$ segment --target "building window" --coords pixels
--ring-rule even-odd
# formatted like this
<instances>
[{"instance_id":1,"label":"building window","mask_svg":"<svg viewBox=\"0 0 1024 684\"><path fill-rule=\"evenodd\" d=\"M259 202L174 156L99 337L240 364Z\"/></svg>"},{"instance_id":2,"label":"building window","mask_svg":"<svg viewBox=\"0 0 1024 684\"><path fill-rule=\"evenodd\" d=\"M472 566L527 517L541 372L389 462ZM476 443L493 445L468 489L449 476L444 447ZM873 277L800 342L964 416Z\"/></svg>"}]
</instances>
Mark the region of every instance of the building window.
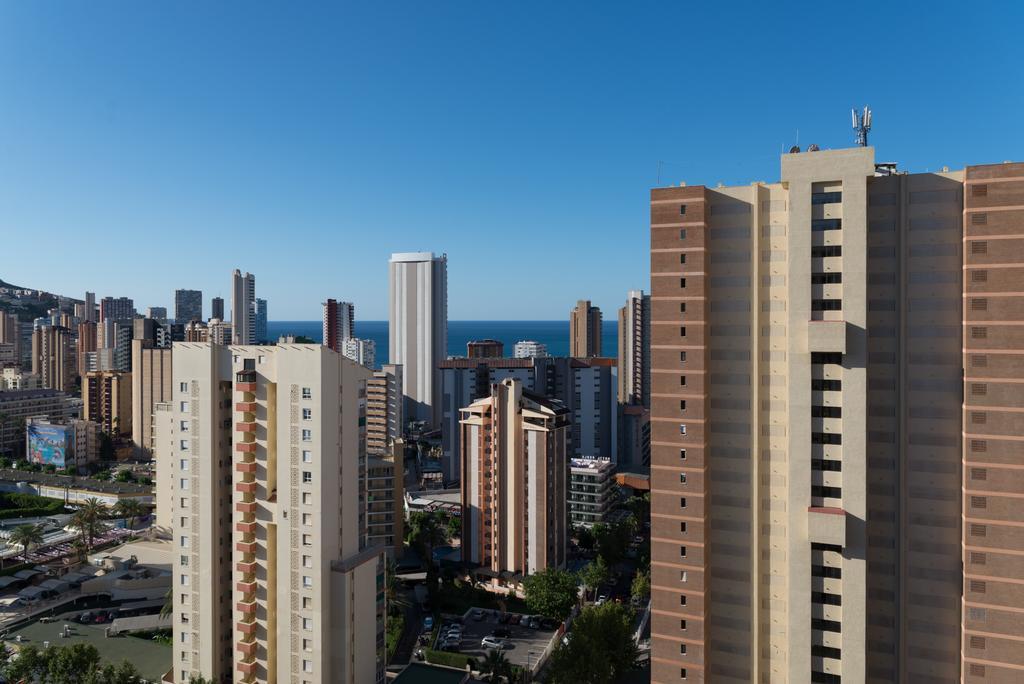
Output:
<instances>
[{"instance_id":1,"label":"building window","mask_svg":"<svg viewBox=\"0 0 1024 684\"><path fill-rule=\"evenodd\" d=\"M307 492L302 492L302 503L305 505L312 505L312 494Z\"/></svg>"},{"instance_id":2,"label":"building window","mask_svg":"<svg viewBox=\"0 0 1024 684\"><path fill-rule=\"evenodd\" d=\"M188 548L189 546L190 541L188 536L181 536L180 539L180 546L183 548Z\"/></svg>"},{"instance_id":3,"label":"building window","mask_svg":"<svg viewBox=\"0 0 1024 684\"><path fill-rule=\"evenodd\" d=\"M313 608L312 598L305 595L302 599L302 606L304 610L309 610Z\"/></svg>"},{"instance_id":4,"label":"building window","mask_svg":"<svg viewBox=\"0 0 1024 684\"><path fill-rule=\"evenodd\" d=\"M686 262L686 255L684 254L680 254L680 262L681 264L685 264Z\"/></svg>"},{"instance_id":5,"label":"building window","mask_svg":"<svg viewBox=\"0 0 1024 684\"><path fill-rule=\"evenodd\" d=\"M189 432L189 421L187 420L181 420L180 423L179 428L181 432Z\"/></svg>"},{"instance_id":6,"label":"building window","mask_svg":"<svg viewBox=\"0 0 1024 684\"><path fill-rule=\"evenodd\" d=\"M188 440L180 440L180 450L185 451L189 450L189 444Z\"/></svg>"},{"instance_id":7,"label":"building window","mask_svg":"<svg viewBox=\"0 0 1024 684\"><path fill-rule=\"evenodd\" d=\"M180 412L187 413L189 410L189 402L187 401L181 401L180 404Z\"/></svg>"},{"instance_id":8,"label":"building window","mask_svg":"<svg viewBox=\"0 0 1024 684\"><path fill-rule=\"evenodd\" d=\"M180 478L180 489L185 490L189 489L189 482L188 478Z\"/></svg>"},{"instance_id":9,"label":"building window","mask_svg":"<svg viewBox=\"0 0 1024 684\"><path fill-rule=\"evenodd\" d=\"M687 529L687 524L685 521L681 521L680 524L680 533L686 533Z\"/></svg>"},{"instance_id":10,"label":"building window","mask_svg":"<svg viewBox=\"0 0 1024 684\"><path fill-rule=\"evenodd\" d=\"M684 643L680 643L679 647L680 651L680 655L686 655L686 644Z\"/></svg>"},{"instance_id":11,"label":"building window","mask_svg":"<svg viewBox=\"0 0 1024 684\"><path fill-rule=\"evenodd\" d=\"M181 555L179 559L180 565L183 567L188 567L189 565L189 557L186 555Z\"/></svg>"},{"instance_id":12,"label":"building window","mask_svg":"<svg viewBox=\"0 0 1024 684\"><path fill-rule=\"evenodd\" d=\"M829 192L818 192L812 193L811 203L814 205L834 203L838 203L842 201L842 195L841 191L833 191Z\"/></svg>"},{"instance_id":13,"label":"building window","mask_svg":"<svg viewBox=\"0 0 1024 684\"><path fill-rule=\"evenodd\" d=\"M687 327L684 326L680 327L680 335L681 337L685 337L686 335L686 328Z\"/></svg>"},{"instance_id":14,"label":"building window","mask_svg":"<svg viewBox=\"0 0 1024 684\"><path fill-rule=\"evenodd\" d=\"M683 204L681 205L680 206L680 215L685 215L686 213L686 209L687 205Z\"/></svg>"},{"instance_id":15,"label":"building window","mask_svg":"<svg viewBox=\"0 0 1024 684\"><path fill-rule=\"evenodd\" d=\"M686 460L686 449L680 449L680 460Z\"/></svg>"},{"instance_id":16,"label":"building window","mask_svg":"<svg viewBox=\"0 0 1024 684\"><path fill-rule=\"evenodd\" d=\"M681 240L685 240L687 235L686 234L686 229L681 229L680 232L679 239Z\"/></svg>"},{"instance_id":17,"label":"building window","mask_svg":"<svg viewBox=\"0 0 1024 684\"><path fill-rule=\"evenodd\" d=\"M311 399L311 388L307 387L303 387L301 391L302 393L302 399Z\"/></svg>"},{"instance_id":18,"label":"building window","mask_svg":"<svg viewBox=\"0 0 1024 684\"><path fill-rule=\"evenodd\" d=\"M681 386L685 386L686 384L686 376L680 376L680 384Z\"/></svg>"},{"instance_id":19,"label":"building window","mask_svg":"<svg viewBox=\"0 0 1024 684\"><path fill-rule=\"evenodd\" d=\"M686 606L686 596L684 595L680 595L680 606Z\"/></svg>"},{"instance_id":20,"label":"building window","mask_svg":"<svg viewBox=\"0 0 1024 684\"><path fill-rule=\"evenodd\" d=\"M680 546L680 556L681 558L685 558L687 554L687 551L686 546Z\"/></svg>"},{"instance_id":21,"label":"building window","mask_svg":"<svg viewBox=\"0 0 1024 684\"><path fill-rule=\"evenodd\" d=\"M680 501L680 508L684 510L687 506L686 498L681 496Z\"/></svg>"},{"instance_id":22,"label":"building window","mask_svg":"<svg viewBox=\"0 0 1024 684\"><path fill-rule=\"evenodd\" d=\"M313 585L313 578L310 576L303 576L302 578L303 588L311 588Z\"/></svg>"},{"instance_id":23,"label":"building window","mask_svg":"<svg viewBox=\"0 0 1024 684\"><path fill-rule=\"evenodd\" d=\"M189 575L185 574L183 574L179 576L180 585L183 586L188 586L189 584Z\"/></svg>"},{"instance_id":24,"label":"building window","mask_svg":"<svg viewBox=\"0 0 1024 684\"><path fill-rule=\"evenodd\" d=\"M687 433L687 428L686 424L680 424L679 428L680 430L680 434L682 435L686 435Z\"/></svg>"},{"instance_id":25,"label":"building window","mask_svg":"<svg viewBox=\"0 0 1024 684\"><path fill-rule=\"evenodd\" d=\"M302 471L302 480L303 484L307 484L312 483L312 475L311 471Z\"/></svg>"},{"instance_id":26,"label":"building window","mask_svg":"<svg viewBox=\"0 0 1024 684\"><path fill-rule=\"evenodd\" d=\"M312 408L302 408L302 420L312 420Z\"/></svg>"},{"instance_id":27,"label":"building window","mask_svg":"<svg viewBox=\"0 0 1024 684\"><path fill-rule=\"evenodd\" d=\"M180 459L180 463L179 464L180 470L184 471L188 471L189 469L189 463L188 459Z\"/></svg>"},{"instance_id":28,"label":"building window","mask_svg":"<svg viewBox=\"0 0 1024 684\"><path fill-rule=\"evenodd\" d=\"M302 462L307 463L311 463L313 459L312 460L312 455L311 451L307 450L302 450Z\"/></svg>"},{"instance_id":29,"label":"building window","mask_svg":"<svg viewBox=\"0 0 1024 684\"><path fill-rule=\"evenodd\" d=\"M303 429L301 434L302 436L302 441L312 441L312 434L311 430L307 429Z\"/></svg>"},{"instance_id":30,"label":"building window","mask_svg":"<svg viewBox=\"0 0 1024 684\"><path fill-rule=\"evenodd\" d=\"M685 411L686 409L686 401L684 400L680 400L680 411Z\"/></svg>"},{"instance_id":31,"label":"building window","mask_svg":"<svg viewBox=\"0 0 1024 684\"><path fill-rule=\"evenodd\" d=\"M303 671L307 673L313 673L313 666L312 661L303 659Z\"/></svg>"},{"instance_id":32,"label":"building window","mask_svg":"<svg viewBox=\"0 0 1024 684\"><path fill-rule=\"evenodd\" d=\"M312 569L313 565L312 556L304 555L302 557L303 567Z\"/></svg>"},{"instance_id":33,"label":"building window","mask_svg":"<svg viewBox=\"0 0 1024 684\"><path fill-rule=\"evenodd\" d=\"M680 619L680 630L682 631L686 631L687 627L687 621L684 619Z\"/></svg>"},{"instance_id":34,"label":"building window","mask_svg":"<svg viewBox=\"0 0 1024 684\"><path fill-rule=\"evenodd\" d=\"M182 393L187 393L188 391L188 383L186 382L180 382L179 385L179 391Z\"/></svg>"},{"instance_id":35,"label":"building window","mask_svg":"<svg viewBox=\"0 0 1024 684\"><path fill-rule=\"evenodd\" d=\"M312 651L312 640L303 638L302 641L302 647L304 651L308 652Z\"/></svg>"},{"instance_id":36,"label":"building window","mask_svg":"<svg viewBox=\"0 0 1024 684\"><path fill-rule=\"evenodd\" d=\"M685 484L687 480L686 478L686 474L684 473L680 473L679 475L679 479L681 484Z\"/></svg>"},{"instance_id":37,"label":"building window","mask_svg":"<svg viewBox=\"0 0 1024 684\"><path fill-rule=\"evenodd\" d=\"M680 288L685 288L686 286L686 278L680 278Z\"/></svg>"},{"instance_id":38,"label":"building window","mask_svg":"<svg viewBox=\"0 0 1024 684\"><path fill-rule=\"evenodd\" d=\"M684 679L683 680L687 679L687 672L686 668L681 668L680 671L680 679Z\"/></svg>"},{"instance_id":39,"label":"building window","mask_svg":"<svg viewBox=\"0 0 1024 684\"><path fill-rule=\"evenodd\" d=\"M305 526L312 526L312 515L307 513L302 513L302 524Z\"/></svg>"},{"instance_id":40,"label":"building window","mask_svg":"<svg viewBox=\"0 0 1024 684\"><path fill-rule=\"evenodd\" d=\"M313 631L313 620L310 618L303 618L302 621L304 631Z\"/></svg>"},{"instance_id":41,"label":"building window","mask_svg":"<svg viewBox=\"0 0 1024 684\"><path fill-rule=\"evenodd\" d=\"M303 546L307 547L312 546L312 536L308 534L302 534L302 542Z\"/></svg>"},{"instance_id":42,"label":"building window","mask_svg":"<svg viewBox=\"0 0 1024 684\"><path fill-rule=\"evenodd\" d=\"M688 579L687 571L683 570L684 571L680 571L680 582L685 583L689 580Z\"/></svg>"}]
</instances>

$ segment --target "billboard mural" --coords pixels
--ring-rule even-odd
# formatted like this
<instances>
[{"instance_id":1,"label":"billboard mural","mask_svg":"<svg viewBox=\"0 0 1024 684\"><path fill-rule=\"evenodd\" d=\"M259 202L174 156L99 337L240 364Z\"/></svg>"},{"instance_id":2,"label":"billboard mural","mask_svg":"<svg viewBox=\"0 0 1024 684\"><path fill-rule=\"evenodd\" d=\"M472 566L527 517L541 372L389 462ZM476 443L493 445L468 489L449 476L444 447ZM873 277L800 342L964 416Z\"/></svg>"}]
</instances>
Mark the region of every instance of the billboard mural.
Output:
<instances>
[{"instance_id":1,"label":"billboard mural","mask_svg":"<svg viewBox=\"0 0 1024 684\"><path fill-rule=\"evenodd\" d=\"M37 424L30 423L27 427L27 437L28 461L34 463L42 465L53 465L59 468L65 467L67 451L71 438L69 426Z\"/></svg>"}]
</instances>

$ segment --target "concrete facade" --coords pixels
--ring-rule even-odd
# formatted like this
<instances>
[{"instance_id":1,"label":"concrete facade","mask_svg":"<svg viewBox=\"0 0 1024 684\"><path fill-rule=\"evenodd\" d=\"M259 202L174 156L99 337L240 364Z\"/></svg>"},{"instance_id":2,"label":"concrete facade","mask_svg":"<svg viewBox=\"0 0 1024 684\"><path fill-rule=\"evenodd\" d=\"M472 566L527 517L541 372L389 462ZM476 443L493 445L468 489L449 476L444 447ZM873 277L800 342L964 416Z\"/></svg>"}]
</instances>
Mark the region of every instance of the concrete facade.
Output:
<instances>
[{"instance_id":1,"label":"concrete facade","mask_svg":"<svg viewBox=\"0 0 1024 684\"><path fill-rule=\"evenodd\" d=\"M440 374L437 366L447 357L447 255L435 256L429 253L397 253L392 255L389 264L389 362L402 365L407 420L422 421L435 427L441 419L437 408L441 402Z\"/></svg>"},{"instance_id":2,"label":"concrete facade","mask_svg":"<svg viewBox=\"0 0 1024 684\"><path fill-rule=\"evenodd\" d=\"M172 385L172 350L168 348L155 348L146 341L137 339L132 342L132 425L132 435L135 447L140 456L147 457L152 455L154 440L153 425L155 405L161 403L170 401Z\"/></svg>"},{"instance_id":3,"label":"concrete facade","mask_svg":"<svg viewBox=\"0 0 1024 684\"><path fill-rule=\"evenodd\" d=\"M246 345L256 343L255 275L247 272L243 276L239 269L235 269L232 278L232 299L231 340L232 344Z\"/></svg>"},{"instance_id":4,"label":"concrete facade","mask_svg":"<svg viewBox=\"0 0 1024 684\"><path fill-rule=\"evenodd\" d=\"M590 300L579 300L576 306L570 313L570 356L584 358L601 356L602 350L602 314L599 308L591 305Z\"/></svg>"}]
</instances>

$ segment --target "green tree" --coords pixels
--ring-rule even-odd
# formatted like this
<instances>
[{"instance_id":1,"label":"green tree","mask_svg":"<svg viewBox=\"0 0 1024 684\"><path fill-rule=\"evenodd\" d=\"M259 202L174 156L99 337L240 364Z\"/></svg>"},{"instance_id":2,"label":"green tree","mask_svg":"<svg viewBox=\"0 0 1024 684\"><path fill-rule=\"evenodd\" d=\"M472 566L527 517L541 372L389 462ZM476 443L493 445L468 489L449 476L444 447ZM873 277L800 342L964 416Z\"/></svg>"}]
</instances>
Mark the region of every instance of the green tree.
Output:
<instances>
[{"instance_id":1,"label":"green tree","mask_svg":"<svg viewBox=\"0 0 1024 684\"><path fill-rule=\"evenodd\" d=\"M631 597L637 601L643 601L650 593L651 584L650 581L650 574L649 570L642 570L637 572L632 581L631 586Z\"/></svg>"},{"instance_id":2,"label":"green tree","mask_svg":"<svg viewBox=\"0 0 1024 684\"><path fill-rule=\"evenodd\" d=\"M612 566L622 561L632 539L635 520L630 518L626 521L612 525L598 524L594 526L593 531L595 537L597 551L600 556L604 557L607 563Z\"/></svg>"},{"instance_id":3,"label":"green tree","mask_svg":"<svg viewBox=\"0 0 1024 684\"><path fill-rule=\"evenodd\" d=\"M496 682L500 681L504 679L511 681L512 675L512 666L505 654L501 651L492 649L488 651L486 655L479 663L479 671L486 677L487 681Z\"/></svg>"},{"instance_id":4,"label":"green tree","mask_svg":"<svg viewBox=\"0 0 1024 684\"><path fill-rule=\"evenodd\" d=\"M404 592L400 581L397 576L397 566L394 559L388 558L385 568L385 594L386 604L391 615L396 615L400 613L400 609L404 608L410 604Z\"/></svg>"},{"instance_id":5,"label":"green tree","mask_svg":"<svg viewBox=\"0 0 1024 684\"><path fill-rule=\"evenodd\" d=\"M109 515L109 509L107 505L95 497L90 497L84 500L72 517L71 525L78 529L87 548L91 548L95 537L99 535L103 528L101 520Z\"/></svg>"},{"instance_id":6,"label":"green tree","mask_svg":"<svg viewBox=\"0 0 1024 684\"><path fill-rule=\"evenodd\" d=\"M44 535L42 526L26 524L16 527L11 533L8 542L13 545L22 547L25 560L28 561L29 551L32 546L37 546L43 542Z\"/></svg>"},{"instance_id":7,"label":"green tree","mask_svg":"<svg viewBox=\"0 0 1024 684\"><path fill-rule=\"evenodd\" d=\"M165 594L164 598L164 602L160 612L160 617L166 618L172 615L174 606L173 603L173 588L169 588Z\"/></svg>"},{"instance_id":8,"label":"green tree","mask_svg":"<svg viewBox=\"0 0 1024 684\"><path fill-rule=\"evenodd\" d=\"M120 517L125 518L128 523L129 529L133 529L138 518L144 515L146 511L145 507L138 499L132 498L125 498L119 500L114 508L114 513Z\"/></svg>"},{"instance_id":9,"label":"green tree","mask_svg":"<svg viewBox=\"0 0 1024 684\"><path fill-rule=\"evenodd\" d=\"M408 543L428 562L428 569L433 567L433 552L435 547L442 545L447 541L445 530L440 526L437 515L427 512L418 511L410 514L407 536Z\"/></svg>"},{"instance_id":10,"label":"green tree","mask_svg":"<svg viewBox=\"0 0 1024 684\"><path fill-rule=\"evenodd\" d=\"M124 660L118 666L109 663L94 667L83 680L83 684L135 684L141 680L141 674L131 662ZM68 679L68 683L80 681L77 679Z\"/></svg>"},{"instance_id":11,"label":"green tree","mask_svg":"<svg viewBox=\"0 0 1024 684\"><path fill-rule=\"evenodd\" d=\"M462 524L461 517L453 515L448 518L446 528L446 532L448 539L461 538Z\"/></svg>"},{"instance_id":12,"label":"green tree","mask_svg":"<svg viewBox=\"0 0 1024 684\"><path fill-rule=\"evenodd\" d=\"M580 574L580 578L589 595L596 595L597 590L603 585L609 582L611 576L611 572L603 557L599 555L596 559L583 568Z\"/></svg>"},{"instance_id":13,"label":"green tree","mask_svg":"<svg viewBox=\"0 0 1024 684\"><path fill-rule=\"evenodd\" d=\"M77 681L81 674L96 669L100 662L100 655L95 646L85 643L77 643L64 647L46 649L51 652L47 668L49 682L70 682Z\"/></svg>"},{"instance_id":14,"label":"green tree","mask_svg":"<svg viewBox=\"0 0 1024 684\"><path fill-rule=\"evenodd\" d=\"M575 574L567 571L555 568L548 568L542 571L526 577L523 583L526 603L532 611L554 619L563 620L567 617L578 600L578 580Z\"/></svg>"},{"instance_id":15,"label":"green tree","mask_svg":"<svg viewBox=\"0 0 1024 684\"><path fill-rule=\"evenodd\" d=\"M577 544L582 550L591 551L595 548L595 538L593 533L588 527L582 526L577 529Z\"/></svg>"},{"instance_id":16,"label":"green tree","mask_svg":"<svg viewBox=\"0 0 1024 684\"><path fill-rule=\"evenodd\" d=\"M569 644L560 644L552 654L549 683L554 684L576 684L581 681L590 684L611 684L633 667L638 655L632 632L632 613L623 606L613 603L607 603L600 606L586 608L573 622Z\"/></svg>"}]
</instances>

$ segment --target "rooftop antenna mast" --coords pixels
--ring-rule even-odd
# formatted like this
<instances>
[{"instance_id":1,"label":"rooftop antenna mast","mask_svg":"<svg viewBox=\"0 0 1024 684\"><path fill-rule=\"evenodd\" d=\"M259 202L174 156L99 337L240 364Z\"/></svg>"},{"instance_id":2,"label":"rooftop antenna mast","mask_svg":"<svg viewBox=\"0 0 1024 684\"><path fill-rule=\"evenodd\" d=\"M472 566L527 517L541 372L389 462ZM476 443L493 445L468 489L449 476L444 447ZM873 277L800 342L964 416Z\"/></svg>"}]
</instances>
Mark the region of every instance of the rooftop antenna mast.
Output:
<instances>
[{"instance_id":1,"label":"rooftop antenna mast","mask_svg":"<svg viewBox=\"0 0 1024 684\"><path fill-rule=\"evenodd\" d=\"M868 133L871 129L872 112L868 106L865 106L862 114L855 109L851 109L852 119L852 126L856 133L856 144L865 148L868 144Z\"/></svg>"}]
</instances>

